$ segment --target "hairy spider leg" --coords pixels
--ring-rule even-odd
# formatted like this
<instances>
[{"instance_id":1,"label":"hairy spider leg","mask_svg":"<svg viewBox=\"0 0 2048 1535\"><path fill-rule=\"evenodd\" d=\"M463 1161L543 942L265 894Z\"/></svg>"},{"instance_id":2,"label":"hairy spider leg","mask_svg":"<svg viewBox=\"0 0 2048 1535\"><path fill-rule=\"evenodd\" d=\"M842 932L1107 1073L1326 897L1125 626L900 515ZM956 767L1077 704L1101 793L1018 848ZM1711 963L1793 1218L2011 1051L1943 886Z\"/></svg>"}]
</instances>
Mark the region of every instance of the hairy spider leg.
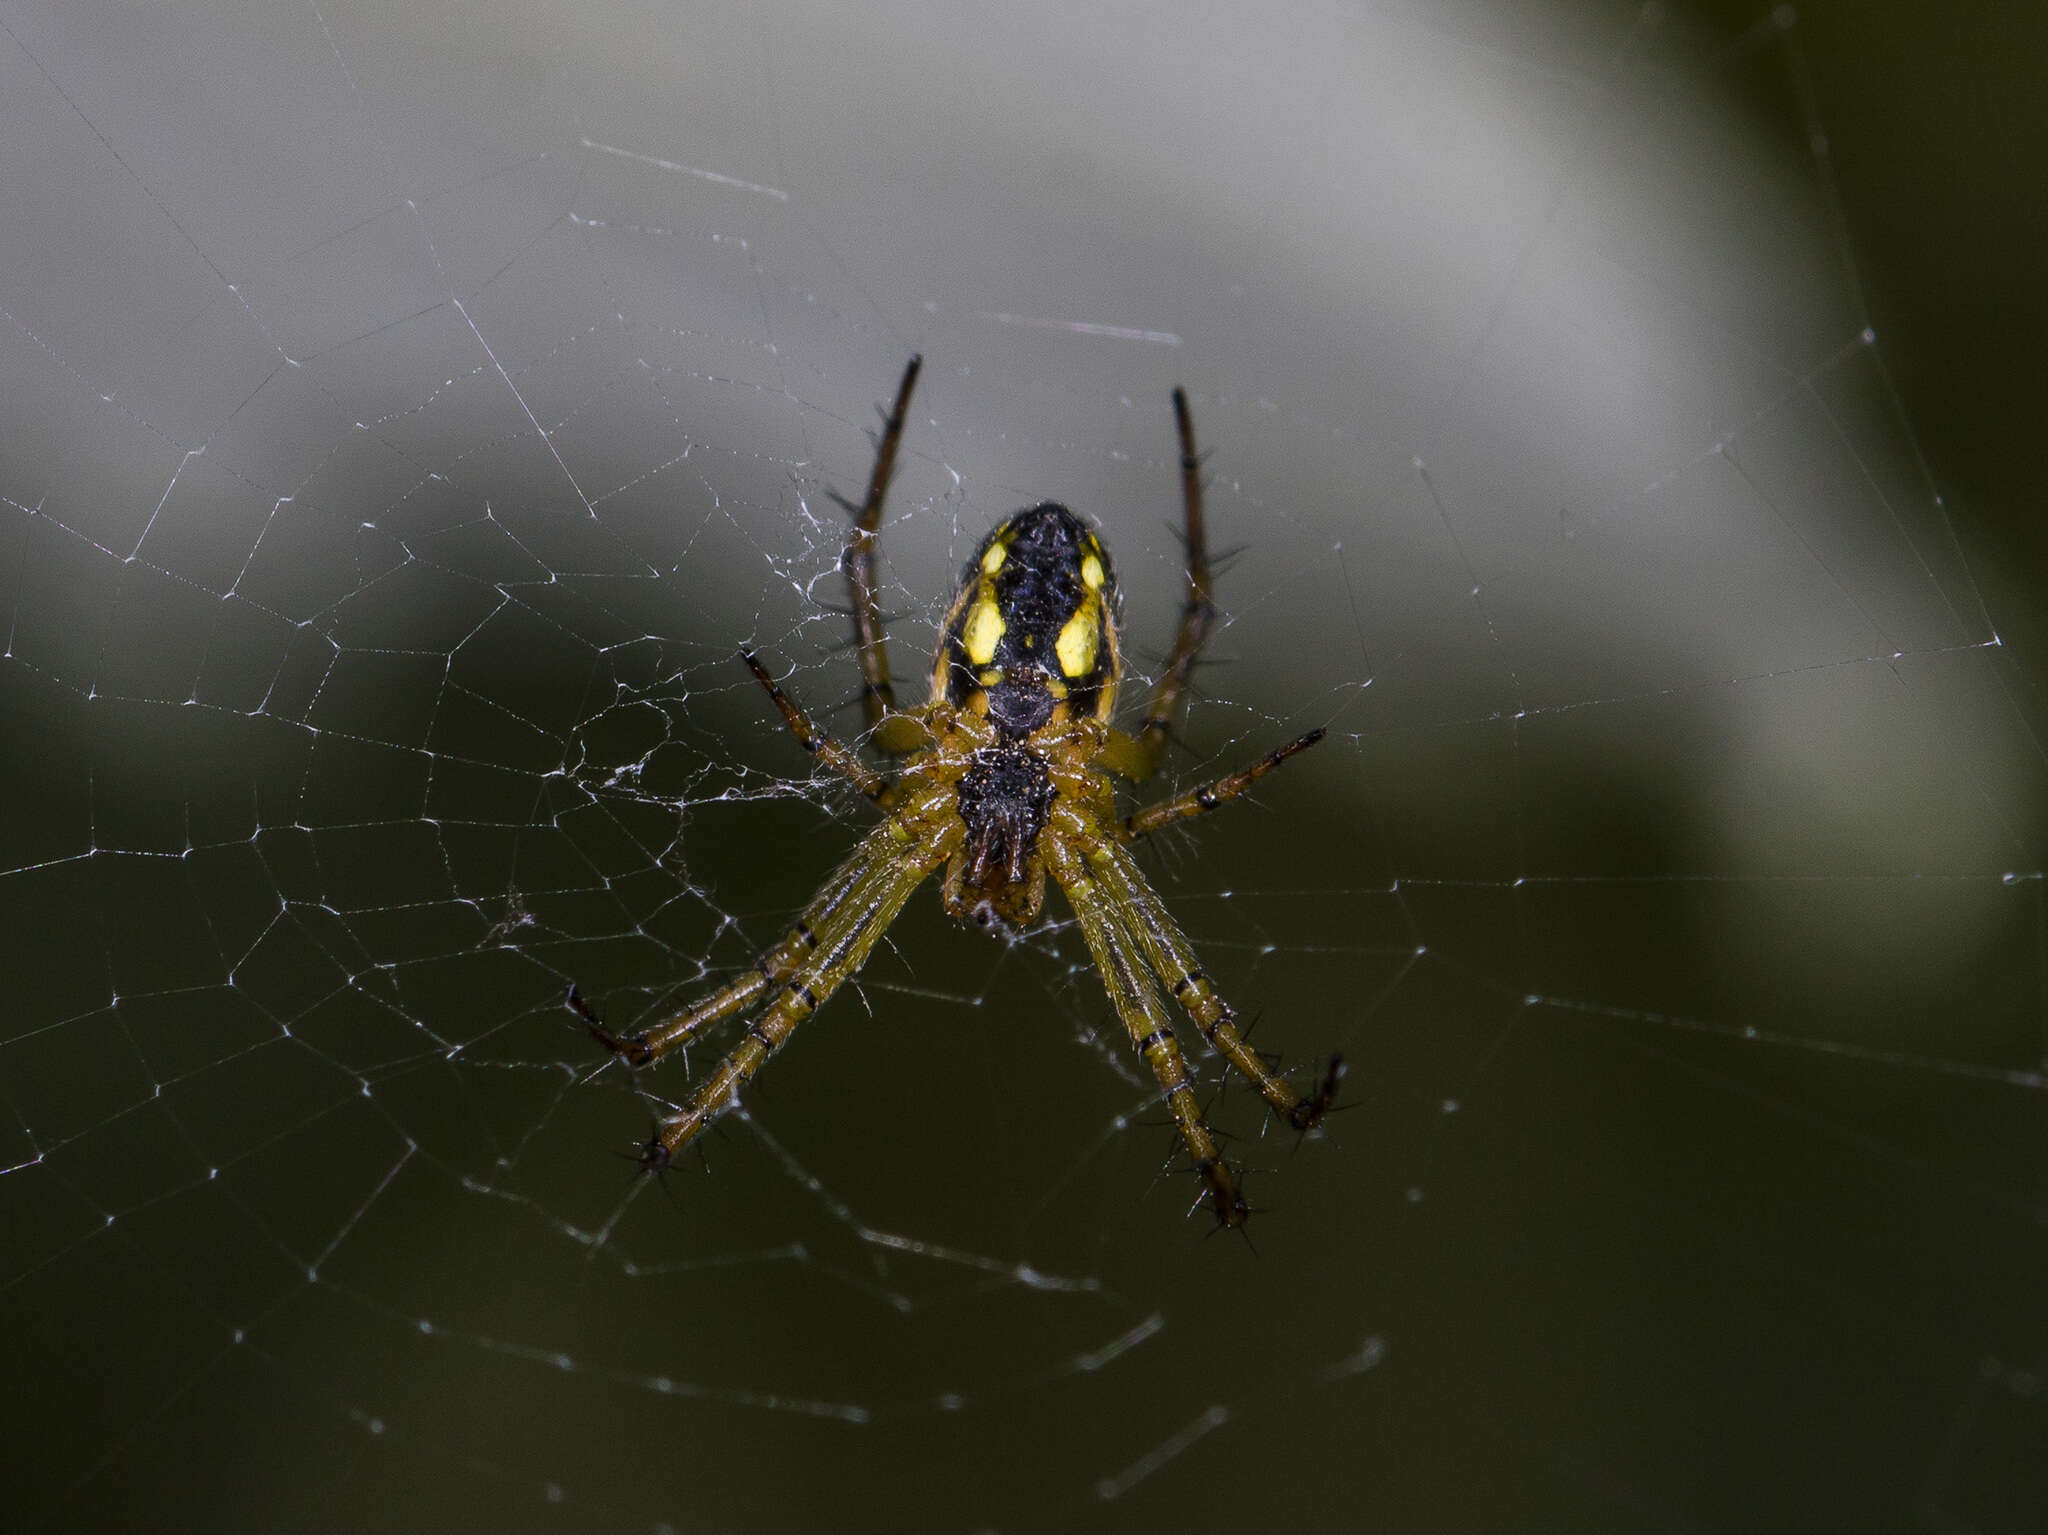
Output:
<instances>
[{"instance_id":1,"label":"hairy spider leg","mask_svg":"<svg viewBox=\"0 0 2048 1535\"><path fill-rule=\"evenodd\" d=\"M832 875L791 929L760 956L749 971L643 1032L624 1036L606 1029L572 988L570 1003L594 1037L633 1067L650 1064L693 1041L708 1027L756 1002L773 986L787 980L804 958L819 948L818 929L848 902L868 864L860 857L864 843Z\"/></svg>"},{"instance_id":2,"label":"hairy spider leg","mask_svg":"<svg viewBox=\"0 0 2048 1535\"><path fill-rule=\"evenodd\" d=\"M916 353L908 361L879 441L867 491L840 562L849 586L855 640L862 674L862 698L868 730L874 731L896 707L878 601L877 582L878 531L885 497L893 472L909 404L923 359ZM883 750L898 753L915 747L891 744L886 734L877 741Z\"/></svg>"},{"instance_id":3,"label":"hairy spider leg","mask_svg":"<svg viewBox=\"0 0 2048 1535\"><path fill-rule=\"evenodd\" d=\"M1171 823L1201 816L1246 793L1259 780L1295 754L1320 742L1327 732L1319 727L1272 751L1259 761L1176 797L1153 804L1127 816L1118 824L1121 840L1135 841Z\"/></svg>"},{"instance_id":4,"label":"hairy spider leg","mask_svg":"<svg viewBox=\"0 0 2048 1535\"><path fill-rule=\"evenodd\" d=\"M785 694L753 652L743 649L741 656L759 683L766 689L791 731L803 748L852 783L869 800L880 800L890 787L889 781L862 761L856 752L838 742L813 722L806 713Z\"/></svg>"},{"instance_id":5,"label":"hairy spider leg","mask_svg":"<svg viewBox=\"0 0 2048 1535\"><path fill-rule=\"evenodd\" d=\"M1315 1094L1306 1098L1270 1069L1236 1029L1234 1012L1206 978L1186 937L1162 900L1144 878L1131 854L1119 843L1106 843L1089 854L1089 865L1106 895L1133 929L1159 979L1198 1027L1206 1043L1251 1083L1279 1117L1297 1132L1313 1128L1329 1110L1344 1070L1341 1057L1333 1055Z\"/></svg>"},{"instance_id":6,"label":"hairy spider leg","mask_svg":"<svg viewBox=\"0 0 2048 1535\"><path fill-rule=\"evenodd\" d=\"M818 945L817 930L845 902L862 869L858 857L849 860L830 878L792 929L757 960L750 971L640 1034L622 1035L607 1029L573 987L568 1001L595 1038L634 1067L646 1065L691 1042L709 1026L757 1001L772 985L783 982ZM752 653L742 649L742 658L778 707L790 729L805 749L846 777L868 798L883 802L893 786L859 759L858 755L820 730L800 707L790 700Z\"/></svg>"},{"instance_id":7,"label":"hairy spider leg","mask_svg":"<svg viewBox=\"0 0 2048 1535\"><path fill-rule=\"evenodd\" d=\"M1177 386L1172 395L1178 433L1185 524L1186 586L1180 625L1165 666L1153 690L1146 717L1136 737L1137 751L1128 776L1138 781L1149 778L1162 762L1169 735L1178 720L1193 669L1214 623L1215 613L1206 543L1201 466L1185 391Z\"/></svg>"},{"instance_id":8,"label":"hairy spider leg","mask_svg":"<svg viewBox=\"0 0 2048 1535\"><path fill-rule=\"evenodd\" d=\"M826 1002L862 965L916 888L950 856L960 841L957 829L941 829L919 840L901 821L891 817L869 833L831 883L841 892L832 909L813 922L811 950L782 979L767 1007L681 1107L660 1119L642 1154L643 1166L662 1167L707 1124L733 1106L740 1090L787 1041L798 1025Z\"/></svg>"},{"instance_id":9,"label":"hairy spider leg","mask_svg":"<svg viewBox=\"0 0 2048 1535\"><path fill-rule=\"evenodd\" d=\"M1250 1213L1231 1170L1205 1121L1167 1011L1137 938L1116 916L1109 893L1085 875L1076 851L1061 846L1054 851L1053 872L1074 912L1101 979L1134 1044L1154 1074L1220 1226L1241 1227Z\"/></svg>"}]
</instances>

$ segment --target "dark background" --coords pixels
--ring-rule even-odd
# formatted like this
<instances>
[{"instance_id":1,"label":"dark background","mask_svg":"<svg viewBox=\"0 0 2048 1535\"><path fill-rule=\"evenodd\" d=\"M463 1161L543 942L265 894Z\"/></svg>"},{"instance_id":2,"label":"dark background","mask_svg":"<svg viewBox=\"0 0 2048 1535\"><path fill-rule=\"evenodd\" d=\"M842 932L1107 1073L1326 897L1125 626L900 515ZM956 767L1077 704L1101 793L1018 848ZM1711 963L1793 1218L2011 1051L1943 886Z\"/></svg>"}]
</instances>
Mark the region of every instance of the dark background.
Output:
<instances>
[{"instance_id":1,"label":"dark background","mask_svg":"<svg viewBox=\"0 0 2048 1535\"><path fill-rule=\"evenodd\" d=\"M22 7L7 11L0 558L11 626L0 678L0 946L11 996L0 1061L0 1329L13 1355L0 1507L27 1528L871 1529L2035 1530L2048 1509L2042 853L2041 203L2043 22L2018 7L1670 7L1478 4L1153 16L1141 11L448 8ZM1057 493L1098 515L1122 563L1136 664L1156 663L1176 591L1167 389L1186 383L1212 459L1230 622L1172 775L1189 782L1324 720L1333 737L1259 798L1148 864L1219 978L1291 1064L1345 1050L1350 1110L1295 1149L1233 1093L1216 1110L1254 1174L1256 1248L1186 1224L1169 1142L1069 933L998 949L916 902L871 968L667 1196L611 1159L647 1114L559 1008L569 979L630 1019L746 962L858 832L858 809L812 783L731 655L759 643L822 710L847 696L829 489L859 483L868 413L914 345L933 359L886 537L900 674L914 676L961 553L1017 500Z\"/></svg>"},{"instance_id":2,"label":"dark background","mask_svg":"<svg viewBox=\"0 0 2048 1535\"><path fill-rule=\"evenodd\" d=\"M1926 452L1952 502L1968 508L1961 531L1984 540L1986 580L1999 585L1999 611L2013 624L2038 625L2042 573L2048 569L2048 525L2041 516L2043 468L2029 448L2048 401L2037 360L2048 331L2048 297L2031 278L2048 232L2048 210L2022 190L2048 139L2048 105L2029 84L2032 69L2048 49L2048 21L2037 8L1967 1L1956 6L1841 5L1824 2L1797 6L1801 51L1839 187L1840 204L1867 304ZM1734 32L1756 18L1754 7L1706 3L1684 8ZM1781 119L1784 103L1750 102L1762 120ZM2030 629L2025 654L2040 654Z\"/></svg>"}]
</instances>

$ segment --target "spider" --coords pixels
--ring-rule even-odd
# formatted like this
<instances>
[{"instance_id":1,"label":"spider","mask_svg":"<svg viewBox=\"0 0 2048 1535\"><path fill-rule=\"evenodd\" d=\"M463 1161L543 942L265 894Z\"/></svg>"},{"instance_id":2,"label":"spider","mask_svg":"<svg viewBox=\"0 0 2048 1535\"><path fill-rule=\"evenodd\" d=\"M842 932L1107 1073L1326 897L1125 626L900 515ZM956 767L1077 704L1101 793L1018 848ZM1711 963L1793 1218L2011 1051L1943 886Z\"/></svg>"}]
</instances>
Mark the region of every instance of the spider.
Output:
<instances>
[{"instance_id":1,"label":"spider","mask_svg":"<svg viewBox=\"0 0 2048 1535\"><path fill-rule=\"evenodd\" d=\"M1174 391L1185 521L1186 595L1178 634L1136 735L1110 727L1121 673L1118 588L1108 552L1090 526L1064 506L1048 501L1011 515L984 538L965 568L936 650L929 701L919 710L897 709L876 597L877 528L922 358L911 357L886 420L863 505L834 496L856 518L841 564L848 581L869 738L881 752L909 759L890 776L816 726L750 650L741 655L802 746L876 805L882 815L789 931L743 975L640 1034L613 1034L572 985L567 1000L593 1036L630 1067L647 1065L690 1043L721 1018L751 1012L744 1036L682 1104L660 1119L637 1160L658 1171L723 1111L798 1027L858 971L919 884L942 871L940 899L953 916L992 931L1013 932L1038 918L1049 878L1064 892L1110 999L1155 1078L1220 1226L1241 1227L1249 1213L1236 1176L1206 1124L1160 988L1188 1014L1206 1045L1251 1083L1277 1116L1297 1132L1316 1126L1332 1104L1344 1067L1334 1054L1313 1095L1302 1097L1250 1047L1175 920L1141 873L1129 845L1162 828L1221 807L1325 734L1316 728L1223 778L1119 818L1108 774L1142 782L1157 769L1215 614L1204 530L1200 466L1186 394Z\"/></svg>"}]
</instances>

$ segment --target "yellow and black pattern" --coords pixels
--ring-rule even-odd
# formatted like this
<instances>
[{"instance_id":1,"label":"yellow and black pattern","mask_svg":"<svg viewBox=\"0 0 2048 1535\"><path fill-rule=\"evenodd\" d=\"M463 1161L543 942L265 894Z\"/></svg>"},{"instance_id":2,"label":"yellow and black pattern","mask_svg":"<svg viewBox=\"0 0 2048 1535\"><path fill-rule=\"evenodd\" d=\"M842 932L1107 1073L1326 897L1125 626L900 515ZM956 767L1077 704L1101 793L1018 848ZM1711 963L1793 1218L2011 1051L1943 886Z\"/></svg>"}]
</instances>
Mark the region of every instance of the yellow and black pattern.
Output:
<instances>
[{"instance_id":1,"label":"yellow and black pattern","mask_svg":"<svg viewBox=\"0 0 2048 1535\"><path fill-rule=\"evenodd\" d=\"M1178 634L1136 736L1111 727L1121 669L1117 583L1108 554L1095 532L1068 508L1048 501L1015 514L990 532L966 567L940 636L930 699L921 710L896 710L874 598L880 510L920 362L913 357L900 385L845 555L872 747L909 757L898 774L881 773L815 725L750 652L743 655L801 745L877 805L883 816L783 938L743 975L641 1033L612 1033L573 986L567 999L591 1033L629 1067L652 1064L735 1014L751 1019L739 1042L680 1104L667 1104L639 1160L660 1169L738 1099L752 1078L861 966L919 884L938 875L944 907L962 921L1013 932L1038 920L1049 882L1064 892L1114 1008L1156 1080L1211 1211L1222 1226L1240 1226L1250 1214L1234 1171L1205 1123L1167 1001L1185 1013L1204 1045L1250 1082L1284 1125L1310 1131L1331 1108L1343 1070L1333 1055L1310 1094L1302 1095L1245 1043L1231 1010L1199 967L1192 947L1125 847L1153 830L1218 809L1324 734L1314 729L1244 769L1119 819L1110 774L1141 781L1156 768L1214 614L1192 425L1184 393L1175 390L1187 547L1187 592Z\"/></svg>"},{"instance_id":2,"label":"yellow and black pattern","mask_svg":"<svg viewBox=\"0 0 2048 1535\"><path fill-rule=\"evenodd\" d=\"M935 664L932 695L989 719L1003 737L1024 736L1047 725L1083 717L1106 721L1114 709L1120 664L1117 591L1113 567L1099 538L1080 518L1059 503L1047 502L1017 513L992 530L968 563L945 624Z\"/></svg>"}]
</instances>

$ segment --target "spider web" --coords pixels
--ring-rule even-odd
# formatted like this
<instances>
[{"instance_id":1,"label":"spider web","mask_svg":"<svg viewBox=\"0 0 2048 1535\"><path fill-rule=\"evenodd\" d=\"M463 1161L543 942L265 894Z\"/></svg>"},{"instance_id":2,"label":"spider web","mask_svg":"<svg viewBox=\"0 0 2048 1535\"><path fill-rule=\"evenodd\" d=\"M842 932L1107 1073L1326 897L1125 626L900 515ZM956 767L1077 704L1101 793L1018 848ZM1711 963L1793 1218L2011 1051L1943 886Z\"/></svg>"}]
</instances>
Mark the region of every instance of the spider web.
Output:
<instances>
[{"instance_id":1,"label":"spider web","mask_svg":"<svg viewBox=\"0 0 2048 1535\"><path fill-rule=\"evenodd\" d=\"M2020 1530L2041 1507L2044 984L2039 699L1999 629L1869 326L1788 9L1728 38L1634 7L1301 7L1278 19L1131 9L1083 18L805 9L67 4L0 10L0 378L0 689L5 712L0 912L11 1006L0 1034L0 1308L11 1355L4 1504L18 1527L904 1528L1251 1527ZM1348 1109L1299 1147L1205 1066L1259 1215L1246 1242L1205 1236L1172 1135L1072 932L1058 919L1008 946L953 927L927 895L693 1160L657 1182L614 1159L728 1040L636 1080L604 1061L562 1004L573 980L618 1028L651 1019L752 961L852 844L864 810L806 764L735 657L751 644L841 733L858 730L837 560L880 401L913 349L929 359L882 538L896 672L915 680L963 554L1017 504L1058 497L1095 518L1119 561L1134 668L1157 667L1177 609L1172 385L1192 394L1228 610L1169 778L1192 784L1321 722L1330 740L1149 865L1224 991L1293 1068L1342 1050Z\"/></svg>"}]
</instances>

